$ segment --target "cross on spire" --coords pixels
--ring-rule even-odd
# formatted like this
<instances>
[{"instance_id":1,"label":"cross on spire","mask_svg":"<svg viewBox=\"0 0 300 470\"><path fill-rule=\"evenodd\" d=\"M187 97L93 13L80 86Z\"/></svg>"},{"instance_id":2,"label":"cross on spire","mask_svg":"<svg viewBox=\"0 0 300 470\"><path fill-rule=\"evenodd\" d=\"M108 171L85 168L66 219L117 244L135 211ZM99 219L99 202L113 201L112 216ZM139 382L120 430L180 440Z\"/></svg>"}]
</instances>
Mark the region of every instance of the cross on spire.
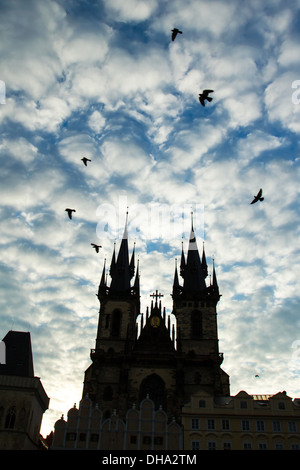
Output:
<instances>
[{"instance_id":1,"label":"cross on spire","mask_svg":"<svg viewBox=\"0 0 300 470\"><path fill-rule=\"evenodd\" d=\"M157 304L157 299L164 296L163 294L159 293L158 294L158 290L155 290L157 291L149 296L154 298L155 296L155 301Z\"/></svg>"}]
</instances>

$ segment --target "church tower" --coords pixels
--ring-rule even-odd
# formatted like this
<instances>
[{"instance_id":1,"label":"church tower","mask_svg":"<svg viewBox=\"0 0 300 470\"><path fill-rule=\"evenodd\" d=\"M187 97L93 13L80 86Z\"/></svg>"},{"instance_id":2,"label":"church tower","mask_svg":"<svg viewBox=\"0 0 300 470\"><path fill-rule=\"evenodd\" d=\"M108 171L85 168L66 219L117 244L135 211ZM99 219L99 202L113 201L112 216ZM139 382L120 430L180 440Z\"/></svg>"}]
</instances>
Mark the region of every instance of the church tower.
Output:
<instances>
[{"instance_id":1,"label":"church tower","mask_svg":"<svg viewBox=\"0 0 300 470\"><path fill-rule=\"evenodd\" d=\"M90 399L109 415L113 409L120 409L121 396L127 395L128 385L128 366L126 361L128 354L132 349L136 339L136 321L140 311L139 273L138 268L132 285L135 269L135 256L134 249L129 262L129 256L127 230L127 219L117 258L114 249L109 272L111 279L110 286L107 286L105 262L97 295L100 302L100 306L98 326L95 349L90 350L92 363L85 373L83 396L89 395Z\"/></svg>"},{"instance_id":2,"label":"church tower","mask_svg":"<svg viewBox=\"0 0 300 470\"><path fill-rule=\"evenodd\" d=\"M161 303L162 294L157 291L152 295L151 307L144 314L140 312L140 290L138 265L135 274L135 249L129 257L126 219L124 232L117 257L114 248L109 272L111 280L109 286L106 279L105 262L98 290L100 309L95 349L90 350L92 363L85 372L83 397L87 396L104 412L104 417L109 417L116 409L124 418L128 409L134 404L138 405L148 396L155 405L156 409L164 409L169 418L180 416L181 408L194 392L202 390L212 395L229 395L229 380L227 374L220 368L223 358L218 349L217 316L216 307L220 296L214 267L211 285L206 285L207 267L204 249L200 259L192 222L188 251L186 258L182 249L180 268L180 274L183 279L183 285L180 284L176 265L173 288L173 313L176 319L176 325L172 325ZM137 321L138 315L141 321L138 335Z\"/></svg>"},{"instance_id":3,"label":"church tower","mask_svg":"<svg viewBox=\"0 0 300 470\"><path fill-rule=\"evenodd\" d=\"M201 260L199 253L192 219L188 250L186 258L182 247L180 266L180 274L183 279L183 285L179 284L178 270L176 265L173 286L173 312L177 321L177 349L179 356L183 358L184 366L183 370L184 378L185 397L200 388L213 395L229 395L229 377L220 367L223 360L223 354L219 352L218 339L216 306L220 298L219 290L214 265L212 280L207 287L206 282L208 272L204 247Z\"/></svg>"}]
</instances>

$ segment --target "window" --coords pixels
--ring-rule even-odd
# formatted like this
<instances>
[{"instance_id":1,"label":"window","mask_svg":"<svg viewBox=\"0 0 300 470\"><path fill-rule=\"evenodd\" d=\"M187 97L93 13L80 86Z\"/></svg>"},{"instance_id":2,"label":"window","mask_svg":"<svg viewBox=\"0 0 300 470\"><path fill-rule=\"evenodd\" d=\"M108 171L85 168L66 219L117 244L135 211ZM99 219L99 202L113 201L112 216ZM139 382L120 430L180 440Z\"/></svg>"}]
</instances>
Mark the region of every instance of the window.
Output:
<instances>
[{"instance_id":1,"label":"window","mask_svg":"<svg viewBox=\"0 0 300 470\"><path fill-rule=\"evenodd\" d=\"M215 419L207 419L207 429L210 430L215 430Z\"/></svg>"},{"instance_id":2,"label":"window","mask_svg":"<svg viewBox=\"0 0 300 470\"><path fill-rule=\"evenodd\" d=\"M248 408L248 404L247 401L241 401L240 404L240 408L243 409L247 409Z\"/></svg>"},{"instance_id":3,"label":"window","mask_svg":"<svg viewBox=\"0 0 300 470\"><path fill-rule=\"evenodd\" d=\"M214 441L208 441L207 444L207 449L210 450L216 450L217 448L216 442Z\"/></svg>"},{"instance_id":4,"label":"window","mask_svg":"<svg viewBox=\"0 0 300 470\"><path fill-rule=\"evenodd\" d=\"M267 444L265 443L258 443L258 449L261 450L266 450L267 448Z\"/></svg>"},{"instance_id":5,"label":"window","mask_svg":"<svg viewBox=\"0 0 300 470\"><path fill-rule=\"evenodd\" d=\"M223 442L223 450L231 450L232 448L232 443L230 442Z\"/></svg>"},{"instance_id":6,"label":"window","mask_svg":"<svg viewBox=\"0 0 300 470\"><path fill-rule=\"evenodd\" d=\"M191 441L191 450L200 450L200 441L198 440L195 440Z\"/></svg>"},{"instance_id":7,"label":"window","mask_svg":"<svg viewBox=\"0 0 300 470\"><path fill-rule=\"evenodd\" d=\"M151 436L144 436L143 439L143 444L151 444Z\"/></svg>"},{"instance_id":8,"label":"window","mask_svg":"<svg viewBox=\"0 0 300 470\"><path fill-rule=\"evenodd\" d=\"M5 428L8 429L13 429L15 424L16 414L16 408L17 407L13 406L9 408L7 413L6 415L5 424Z\"/></svg>"},{"instance_id":9,"label":"window","mask_svg":"<svg viewBox=\"0 0 300 470\"><path fill-rule=\"evenodd\" d=\"M156 374L152 374L145 378L142 382L140 386L139 396L139 400L141 401L146 398L147 394L149 397L155 404L155 409L159 409L159 407L165 408L166 404L165 384L161 377Z\"/></svg>"},{"instance_id":10,"label":"window","mask_svg":"<svg viewBox=\"0 0 300 470\"><path fill-rule=\"evenodd\" d=\"M99 436L99 434L97 433L92 433L90 437L90 441L93 442L98 442Z\"/></svg>"},{"instance_id":11,"label":"window","mask_svg":"<svg viewBox=\"0 0 300 470\"><path fill-rule=\"evenodd\" d=\"M252 448L252 443L250 442L244 442L243 445L243 449L246 450L251 450Z\"/></svg>"},{"instance_id":12,"label":"window","mask_svg":"<svg viewBox=\"0 0 300 470\"><path fill-rule=\"evenodd\" d=\"M201 338L202 336L202 315L200 311L196 310L194 310L191 314L191 333L192 337L197 338Z\"/></svg>"},{"instance_id":13,"label":"window","mask_svg":"<svg viewBox=\"0 0 300 470\"><path fill-rule=\"evenodd\" d=\"M285 403L283 402L279 402L278 405L278 409L283 410L285 409Z\"/></svg>"},{"instance_id":14,"label":"window","mask_svg":"<svg viewBox=\"0 0 300 470\"><path fill-rule=\"evenodd\" d=\"M66 438L67 441L75 441L77 436L77 434L73 432L69 432L71 433L67 433Z\"/></svg>"},{"instance_id":15,"label":"window","mask_svg":"<svg viewBox=\"0 0 300 470\"><path fill-rule=\"evenodd\" d=\"M206 401L202 399L200 400L199 401L199 408L205 408L206 406Z\"/></svg>"},{"instance_id":16,"label":"window","mask_svg":"<svg viewBox=\"0 0 300 470\"><path fill-rule=\"evenodd\" d=\"M162 445L163 443L163 437L161 436L158 436L154 437L154 444L157 445Z\"/></svg>"},{"instance_id":17,"label":"window","mask_svg":"<svg viewBox=\"0 0 300 470\"><path fill-rule=\"evenodd\" d=\"M250 431L250 421L248 420L242 420L241 423L241 427L243 431Z\"/></svg>"},{"instance_id":18,"label":"window","mask_svg":"<svg viewBox=\"0 0 300 470\"><path fill-rule=\"evenodd\" d=\"M261 420L258 420L256 423L256 430L259 431L265 431L265 422Z\"/></svg>"},{"instance_id":19,"label":"window","mask_svg":"<svg viewBox=\"0 0 300 470\"><path fill-rule=\"evenodd\" d=\"M130 438L130 443L132 444L136 444L137 442L137 436L135 435L131 435Z\"/></svg>"},{"instance_id":20,"label":"window","mask_svg":"<svg viewBox=\"0 0 300 470\"><path fill-rule=\"evenodd\" d=\"M192 418L191 421L191 429L200 429L200 419L196 418Z\"/></svg>"},{"instance_id":21,"label":"window","mask_svg":"<svg viewBox=\"0 0 300 470\"><path fill-rule=\"evenodd\" d=\"M279 421L273 421L273 432L281 432L281 422Z\"/></svg>"},{"instance_id":22,"label":"window","mask_svg":"<svg viewBox=\"0 0 300 470\"><path fill-rule=\"evenodd\" d=\"M196 384L200 384L201 382L201 374L198 372L196 372L194 378L195 385Z\"/></svg>"},{"instance_id":23,"label":"window","mask_svg":"<svg viewBox=\"0 0 300 470\"><path fill-rule=\"evenodd\" d=\"M300 450L300 445L298 444L293 444L295 443L291 444L291 450Z\"/></svg>"},{"instance_id":24,"label":"window","mask_svg":"<svg viewBox=\"0 0 300 470\"><path fill-rule=\"evenodd\" d=\"M223 430L230 430L230 420L228 419L222 419L221 423L222 429Z\"/></svg>"},{"instance_id":25,"label":"window","mask_svg":"<svg viewBox=\"0 0 300 470\"><path fill-rule=\"evenodd\" d=\"M86 440L86 433L80 433L79 436L79 441L81 441L81 442Z\"/></svg>"},{"instance_id":26,"label":"window","mask_svg":"<svg viewBox=\"0 0 300 470\"><path fill-rule=\"evenodd\" d=\"M297 426L296 422L292 421L293 422L288 422L288 431L291 432L297 432Z\"/></svg>"},{"instance_id":27,"label":"window","mask_svg":"<svg viewBox=\"0 0 300 470\"><path fill-rule=\"evenodd\" d=\"M121 311L118 309L117 309L113 311L112 316L112 323L111 334L113 337L117 337L120 335L121 323Z\"/></svg>"},{"instance_id":28,"label":"window","mask_svg":"<svg viewBox=\"0 0 300 470\"><path fill-rule=\"evenodd\" d=\"M275 449L278 450L283 450L284 448L284 447L283 443L278 443L280 442L276 443L275 444Z\"/></svg>"},{"instance_id":29,"label":"window","mask_svg":"<svg viewBox=\"0 0 300 470\"><path fill-rule=\"evenodd\" d=\"M111 386L106 386L103 393L103 399L104 401L108 401L112 400L113 396L113 391Z\"/></svg>"}]
</instances>

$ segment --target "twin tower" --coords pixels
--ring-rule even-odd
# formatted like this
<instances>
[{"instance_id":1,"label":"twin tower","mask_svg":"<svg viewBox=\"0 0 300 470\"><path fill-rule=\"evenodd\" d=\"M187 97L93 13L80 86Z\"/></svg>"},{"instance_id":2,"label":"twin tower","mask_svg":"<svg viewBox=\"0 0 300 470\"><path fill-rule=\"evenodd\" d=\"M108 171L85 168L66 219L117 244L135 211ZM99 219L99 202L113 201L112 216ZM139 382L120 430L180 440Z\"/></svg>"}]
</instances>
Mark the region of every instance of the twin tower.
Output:
<instances>
[{"instance_id":1,"label":"twin tower","mask_svg":"<svg viewBox=\"0 0 300 470\"><path fill-rule=\"evenodd\" d=\"M169 416L179 419L183 404L190 400L191 396L201 390L214 396L229 395L229 376L220 368L223 358L218 348L217 316L216 307L220 297L214 266L211 282L206 286L206 279L208 275L204 249L200 258L192 222L188 251L186 257L182 248L179 274L176 265L172 292L173 306L172 312L176 319L176 326L172 328L166 319L165 310L161 308L160 294L156 290L150 308L145 315L140 313L140 297L139 268L135 269L135 253L129 257L127 228L126 224L118 255L113 252L109 273L111 280L109 286L106 279L106 269L104 265L98 292L100 307L98 327L95 348L91 350L91 364L85 372L83 396L87 396L104 412L104 417L109 417L116 409L120 417L125 417L128 409L144 400L147 396L152 399L157 409L162 408ZM142 318L139 335L137 327L137 318ZM182 286L179 281L179 275L183 280Z\"/></svg>"}]
</instances>

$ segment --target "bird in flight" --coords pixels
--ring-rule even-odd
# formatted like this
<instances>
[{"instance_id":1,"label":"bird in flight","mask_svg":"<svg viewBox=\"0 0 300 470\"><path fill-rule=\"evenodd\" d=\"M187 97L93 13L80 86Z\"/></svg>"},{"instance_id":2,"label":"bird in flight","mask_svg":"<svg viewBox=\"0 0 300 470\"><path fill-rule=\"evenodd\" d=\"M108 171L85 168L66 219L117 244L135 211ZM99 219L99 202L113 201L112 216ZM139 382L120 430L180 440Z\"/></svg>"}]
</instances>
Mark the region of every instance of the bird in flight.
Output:
<instances>
[{"instance_id":1,"label":"bird in flight","mask_svg":"<svg viewBox=\"0 0 300 470\"><path fill-rule=\"evenodd\" d=\"M65 211L67 211L69 218L72 219L72 212L76 212L76 210L74 209L66 208Z\"/></svg>"},{"instance_id":2,"label":"bird in flight","mask_svg":"<svg viewBox=\"0 0 300 470\"><path fill-rule=\"evenodd\" d=\"M200 94L199 95L199 100L203 107L204 105L205 107L205 100L211 102L213 98L208 96L208 94L214 92L214 90L206 89Z\"/></svg>"},{"instance_id":3,"label":"bird in flight","mask_svg":"<svg viewBox=\"0 0 300 470\"><path fill-rule=\"evenodd\" d=\"M103 248L102 247L101 245L94 244L96 243L91 243L91 244L98 254L99 250L99 248Z\"/></svg>"},{"instance_id":4,"label":"bird in flight","mask_svg":"<svg viewBox=\"0 0 300 470\"><path fill-rule=\"evenodd\" d=\"M182 31L178 30L180 29L174 28L172 31L172 41L174 41L178 33L181 34L182 34Z\"/></svg>"},{"instance_id":5,"label":"bird in flight","mask_svg":"<svg viewBox=\"0 0 300 470\"><path fill-rule=\"evenodd\" d=\"M91 162L91 160L85 157L84 157L80 160L82 160L85 166L87 166L87 163L88 161Z\"/></svg>"},{"instance_id":6,"label":"bird in flight","mask_svg":"<svg viewBox=\"0 0 300 470\"><path fill-rule=\"evenodd\" d=\"M264 199L264 197L262 197L262 190L261 188L255 197L254 195L254 198L250 204L253 204L259 201L263 201Z\"/></svg>"}]
</instances>

